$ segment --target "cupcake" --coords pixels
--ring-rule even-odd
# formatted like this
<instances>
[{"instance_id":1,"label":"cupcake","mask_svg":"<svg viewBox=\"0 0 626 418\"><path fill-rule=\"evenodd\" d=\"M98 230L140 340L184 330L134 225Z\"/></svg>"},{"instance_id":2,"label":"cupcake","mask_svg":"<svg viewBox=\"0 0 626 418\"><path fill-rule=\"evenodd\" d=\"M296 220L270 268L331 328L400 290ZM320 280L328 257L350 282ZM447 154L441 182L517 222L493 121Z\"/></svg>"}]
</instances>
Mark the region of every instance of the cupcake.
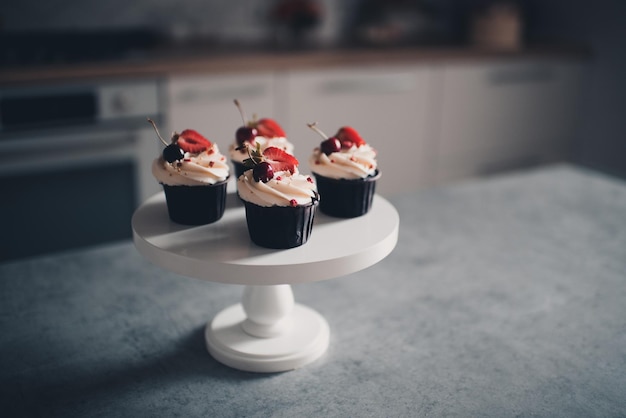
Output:
<instances>
[{"instance_id":1,"label":"cupcake","mask_svg":"<svg viewBox=\"0 0 626 418\"><path fill-rule=\"evenodd\" d=\"M268 118L264 118L257 120L248 121L242 108L238 100L235 99L234 102L240 112L243 122L243 126L239 127L235 134L235 142L229 146L229 155L234 167L237 178L246 170L243 163L248 157L247 148L256 149L258 145L262 151L269 147L275 147L283 150L292 155L294 146L287 140L285 132L282 128L275 120Z\"/></svg>"},{"instance_id":2,"label":"cupcake","mask_svg":"<svg viewBox=\"0 0 626 418\"><path fill-rule=\"evenodd\" d=\"M154 123L150 120L159 138L165 147L161 155L153 161L152 168L153 175L162 186L165 193L169 217L174 222L187 225L199 225L212 223L222 218L225 208L227 181L229 176L229 167L225 157L219 151L217 144L212 143L196 131L189 129L183 130L180 134L174 133L169 144L161 137Z\"/></svg>"},{"instance_id":3,"label":"cupcake","mask_svg":"<svg viewBox=\"0 0 626 418\"><path fill-rule=\"evenodd\" d=\"M377 181L380 177L380 173L377 167L376 151L366 143L355 129L347 126L340 128L334 136L329 138L314 123L307 125L324 138L319 147L315 148L309 160L310 168L315 177L319 193L322 198L320 204L320 210L327 215L344 218L352 218L366 214L371 207Z\"/></svg>"},{"instance_id":4,"label":"cupcake","mask_svg":"<svg viewBox=\"0 0 626 418\"><path fill-rule=\"evenodd\" d=\"M298 173L298 159L279 148L270 147L261 152L258 145L256 151L252 151L245 164L248 168L238 179L238 193L244 204L249 235L253 243L266 248L281 249L297 247L305 244L311 235L315 214L319 199L315 184L312 177Z\"/></svg>"}]
</instances>

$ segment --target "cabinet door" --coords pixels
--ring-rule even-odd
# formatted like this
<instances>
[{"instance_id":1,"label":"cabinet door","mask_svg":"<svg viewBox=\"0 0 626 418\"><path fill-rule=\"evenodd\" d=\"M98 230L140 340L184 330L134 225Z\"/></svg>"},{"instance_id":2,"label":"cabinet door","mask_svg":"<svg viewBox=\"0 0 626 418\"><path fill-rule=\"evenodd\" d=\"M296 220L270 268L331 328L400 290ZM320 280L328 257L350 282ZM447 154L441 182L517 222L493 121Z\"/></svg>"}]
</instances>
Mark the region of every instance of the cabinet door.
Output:
<instances>
[{"instance_id":1,"label":"cabinet door","mask_svg":"<svg viewBox=\"0 0 626 418\"><path fill-rule=\"evenodd\" d=\"M348 125L354 127L369 144L378 150L378 161L382 176L377 186L377 192L388 195L418 188L428 183L429 161L425 153L426 131L425 118L427 95L427 69L411 67L381 67L368 69L358 68L304 72L293 72L285 75L286 81L287 106L285 110L287 132L295 147L295 154L301 162L304 171L310 171L307 162L314 147L318 146L322 139L305 125L311 122L318 122L318 126L328 135L332 135L342 126Z\"/></svg>"},{"instance_id":2,"label":"cabinet door","mask_svg":"<svg viewBox=\"0 0 626 418\"><path fill-rule=\"evenodd\" d=\"M275 111L274 92L274 76L269 73L262 74L225 76L221 75L210 75L189 77L177 76L169 79L168 88L169 107L168 116L168 126L170 130L180 131L187 128L196 129L212 141L218 144L222 153L227 153L229 145L233 142L236 129L242 125L242 119L232 100L239 99L249 119L256 113L259 117L273 117Z\"/></svg>"},{"instance_id":3,"label":"cabinet door","mask_svg":"<svg viewBox=\"0 0 626 418\"><path fill-rule=\"evenodd\" d=\"M456 66L452 65L444 66L442 73L441 116L437 149L437 178L439 182L463 177L490 173L568 157L568 149L575 124L581 86L582 66L578 63L547 61L526 61Z\"/></svg>"}]
</instances>

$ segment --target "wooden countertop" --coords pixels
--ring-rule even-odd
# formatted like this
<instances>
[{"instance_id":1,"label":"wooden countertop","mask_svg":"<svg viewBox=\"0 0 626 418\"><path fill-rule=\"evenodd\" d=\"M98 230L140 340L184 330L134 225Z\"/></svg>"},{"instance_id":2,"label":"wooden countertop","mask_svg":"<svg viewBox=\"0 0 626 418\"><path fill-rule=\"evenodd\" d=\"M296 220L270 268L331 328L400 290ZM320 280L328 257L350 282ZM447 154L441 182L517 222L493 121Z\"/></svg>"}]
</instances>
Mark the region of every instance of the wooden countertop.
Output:
<instances>
[{"instance_id":1,"label":"wooden countertop","mask_svg":"<svg viewBox=\"0 0 626 418\"><path fill-rule=\"evenodd\" d=\"M169 48L153 52L144 56L113 61L90 62L71 65L63 64L40 66L16 67L0 69L0 85L14 85L44 82L59 82L96 79L151 77L163 77L178 74L208 74L239 73L296 69L316 69L355 65L424 64L437 64L447 62L467 62L487 60L510 60L534 58L582 59L590 55L586 48L574 46L541 46L512 51L503 51L464 47L411 47L355 49L344 48L301 51L218 51L207 49Z\"/></svg>"}]
</instances>

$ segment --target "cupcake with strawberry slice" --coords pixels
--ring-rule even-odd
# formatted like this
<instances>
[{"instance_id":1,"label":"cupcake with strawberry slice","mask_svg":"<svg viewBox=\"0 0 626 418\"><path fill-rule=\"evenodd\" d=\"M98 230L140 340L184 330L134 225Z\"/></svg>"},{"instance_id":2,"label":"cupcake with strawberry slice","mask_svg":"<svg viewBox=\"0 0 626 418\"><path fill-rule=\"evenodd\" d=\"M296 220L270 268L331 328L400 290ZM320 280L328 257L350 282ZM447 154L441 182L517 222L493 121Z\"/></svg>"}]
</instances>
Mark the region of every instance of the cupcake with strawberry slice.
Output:
<instances>
[{"instance_id":1,"label":"cupcake with strawberry slice","mask_svg":"<svg viewBox=\"0 0 626 418\"><path fill-rule=\"evenodd\" d=\"M239 177L246 169L243 163L248 157L247 148L256 149L258 145L262 151L269 147L275 147L281 149L289 154L293 154L293 144L289 142L283 129L274 119L266 118L248 120L239 101L235 99L234 102L240 113L243 122L242 126L238 128L235 134L235 142L229 146L229 155L234 167L236 176Z\"/></svg>"},{"instance_id":2,"label":"cupcake with strawberry slice","mask_svg":"<svg viewBox=\"0 0 626 418\"><path fill-rule=\"evenodd\" d=\"M153 175L162 186L165 193L169 217L172 221L187 225L199 225L213 223L221 218L225 209L227 181L229 177L229 167L225 156L220 153L217 144L213 143L196 131L191 129L185 129L179 134L174 132L169 144L161 137L156 126L153 121L149 120L159 138L165 147L161 155L153 161L152 168Z\"/></svg>"},{"instance_id":3,"label":"cupcake with strawberry slice","mask_svg":"<svg viewBox=\"0 0 626 418\"><path fill-rule=\"evenodd\" d=\"M377 181L380 177L380 172L377 167L376 150L366 143L355 129L347 126L341 127L334 136L329 137L318 128L316 123L307 124L324 139L315 149L309 159L310 168L315 177L319 193L322 197L320 204L320 210L327 215L344 218L351 218L361 216L367 213L371 207Z\"/></svg>"},{"instance_id":4,"label":"cupcake with strawberry slice","mask_svg":"<svg viewBox=\"0 0 626 418\"><path fill-rule=\"evenodd\" d=\"M245 206L248 229L251 240L257 245L268 248L283 249L296 247L305 244L311 235L315 214L320 199L312 177L298 173L298 161L294 156L279 148L269 147L262 151L259 144L255 150L247 149L248 158L243 162L247 169L238 179L238 193Z\"/></svg>"}]
</instances>

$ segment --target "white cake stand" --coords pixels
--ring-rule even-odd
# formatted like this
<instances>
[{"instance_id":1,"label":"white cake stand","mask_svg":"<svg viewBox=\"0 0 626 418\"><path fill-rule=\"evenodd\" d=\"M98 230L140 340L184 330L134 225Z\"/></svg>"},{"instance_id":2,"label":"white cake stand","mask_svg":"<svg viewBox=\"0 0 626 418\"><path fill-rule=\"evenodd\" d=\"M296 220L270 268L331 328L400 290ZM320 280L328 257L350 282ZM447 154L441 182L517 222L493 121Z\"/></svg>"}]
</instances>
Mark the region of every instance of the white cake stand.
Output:
<instances>
[{"instance_id":1,"label":"white cake stand","mask_svg":"<svg viewBox=\"0 0 626 418\"><path fill-rule=\"evenodd\" d=\"M298 368L319 358L327 349L329 342L329 328L325 319L316 311L294 302L291 284L310 282L334 278L353 273L377 263L389 254L396 245L399 225L399 214L388 201L376 194L370 213L361 217L350 219L337 219L317 212L312 234L308 242L302 246L286 250L273 250L260 247L251 242L248 235L244 208L235 193L229 194L224 217L214 224L192 227L180 225L169 221L164 194L160 193L150 198L135 211L132 220L133 237L136 248L146 258L158 266L178 274L214 282L245 285L241 303L226 308L207 324L205 334L208 351L217 360L227 365L241 370L257 372L279 372Z\"/></svg>"}]
</instances>

